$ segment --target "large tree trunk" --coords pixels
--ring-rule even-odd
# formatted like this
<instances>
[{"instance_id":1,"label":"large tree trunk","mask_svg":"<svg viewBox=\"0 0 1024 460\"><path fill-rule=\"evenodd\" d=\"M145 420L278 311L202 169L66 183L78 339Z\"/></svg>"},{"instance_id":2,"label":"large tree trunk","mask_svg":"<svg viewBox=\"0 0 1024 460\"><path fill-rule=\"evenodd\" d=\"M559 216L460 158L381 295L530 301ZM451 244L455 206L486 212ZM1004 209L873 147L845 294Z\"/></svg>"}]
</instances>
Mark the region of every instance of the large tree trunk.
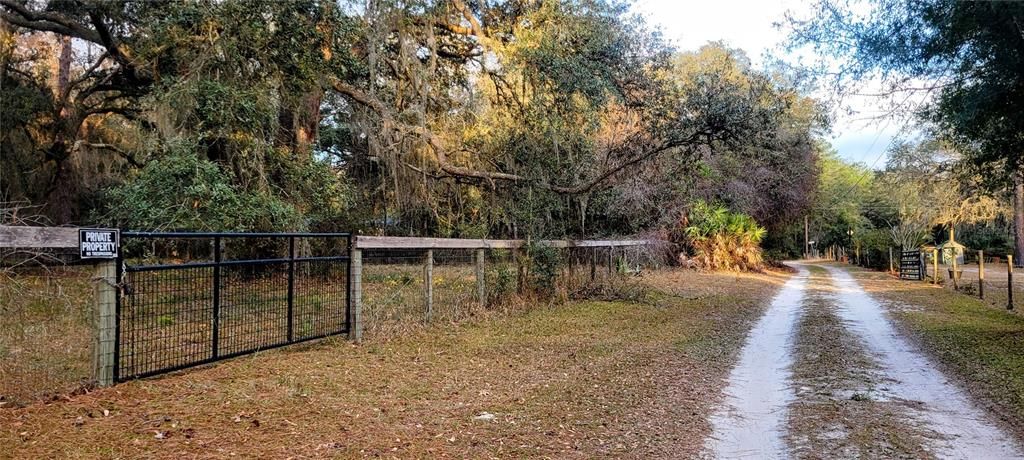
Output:
<instances>
[{"instance_id":1,"label":"large tree trunk","mask_svg":"<svg viewBox=\"0 0 1024 460\"><path fill-rule=\"evenodd\" d=\"M72 58L72 51L71 38L68 36L61 36L61 51L58 62L58 67L57 90L58 98L63 98L65 92L70 82L70 70ZM66 101L61 100L62 103Z\"/></svg>"},{"instance_id":2,"label":"large tree trunk","mask_svg":"<svg viewBox=\"0 0 1024 460\"><path fill-rule=\"evenodd\" d=\"M1015 235L1014 242L1014 257L1017 265L1022 264L1022 256L1024 256L1024 175L1020 171L1014 172L1014 231Z\"/></svg>"}]
</instances>

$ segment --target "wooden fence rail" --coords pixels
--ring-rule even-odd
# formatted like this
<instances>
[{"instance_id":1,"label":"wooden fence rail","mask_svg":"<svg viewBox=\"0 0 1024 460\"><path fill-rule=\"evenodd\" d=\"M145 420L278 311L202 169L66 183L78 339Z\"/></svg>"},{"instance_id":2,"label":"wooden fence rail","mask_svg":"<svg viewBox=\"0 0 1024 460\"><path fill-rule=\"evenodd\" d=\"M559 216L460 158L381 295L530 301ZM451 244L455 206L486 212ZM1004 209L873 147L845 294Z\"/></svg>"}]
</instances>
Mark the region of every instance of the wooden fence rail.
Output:
<instances>
[{"instance_id":1,"label":"wooden fence rail","mask_svg":"<svg viewBox=\"0 0 1024 460\"><path fill-rule=\"evenodd\" d=\"M404 237L374 236L356 236L353 246L358 249L513 249L527 247L530 241L521 239L513 240L471 239ZM535 243L541 246L556 248L614 247L643 246L661 243L650 240L539 240Z\"/></svg>"},{"instance_id":2,"label":"wooden fence rail","mask_svg":"<svg viewBox=\"0 0 1024 460\"><path fill-rule=\"evenodd\" d=\"M70 227L38 227L16 226L0 226L0 248L78 248L78 228Z\"/></svg>"},{"instance_id":3,"label":"wooden fence rail","mask_svg":"<svg viewBox=\"0 0 1024 460\"><path fill-rule=\"evenodd\" d=\"M366 249L419 249L427 251L424 266L426 282L425 293L428 321L432 312L432 279L433 249L458 249L475 250L476 293L480 302L486 302L486 291L484 277L485 249L521 249L530 246L531 240L510 240L401 237L379 236L355 236L352 243L350 279L352 310L349 338L357 342L361 340L363 323L362 312L362 282L363 262L362 251ZM96 259L94 280L98 283L95 296L96 314L96 338L95 377L100 385L112 385L114 361L117 292L116 261L109 259ZM78 248L79 228L63 227L0 226L0 249L35 249ZM612 249L616 248L665 245L669 243L653 240L537 240L536 245L555 248L608 248L609 270L612 271ZM597 262L597 251L591 257L590 277L594 279Z\"/></svg>"}]
</instances>

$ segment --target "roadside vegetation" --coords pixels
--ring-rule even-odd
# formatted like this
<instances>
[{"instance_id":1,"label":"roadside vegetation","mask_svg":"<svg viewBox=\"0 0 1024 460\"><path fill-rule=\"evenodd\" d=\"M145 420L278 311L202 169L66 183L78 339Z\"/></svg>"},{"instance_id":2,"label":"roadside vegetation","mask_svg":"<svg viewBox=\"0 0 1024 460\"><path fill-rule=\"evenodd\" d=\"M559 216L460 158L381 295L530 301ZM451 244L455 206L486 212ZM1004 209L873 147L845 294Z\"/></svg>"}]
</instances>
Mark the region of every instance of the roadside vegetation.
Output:
<instances>
[{"instance_id":1,"label":"roadside vegetation","mask_svg":"<svg viewBox=\"0 0 1024 460\"><path fill-rule=\"evenodd\" d=\"M719 205L711 205L702 201L697 201L688 215L688 225L685 230L689 241L695 252L694 259L699 267L712 270L737 270L744 271L761 269L764 261L760 244L767 230L748 215L730 211L726 207Z\"/></svg>"},{"instance_id":2,"label":"roadside vegetation","mask_svg":"<svg viewBox=\"0 0 1024 460\"><path fill-rule=\"evenodd\" d=\"M351 231L363 234L446 237L539 238L669 234L697 200L718 203L771 229L806 212L815 184L817 155L822 148L814 138L829 124L823 107L810 97L798 71L754 66L743 52L714 41L696 50L678 50L625 4L614 0L492 3L449 0L435 2L291 1L149 2L95 0L23 4L14 0L0 3L0 70L4 130L0 135L0 201L30 206L54 225L106 225L138 230Z\"/></svg>"},{"instance_id":3,"label":"roadside vegetation","mask_svg":"<svg viewBox=\"0 0 1024 460\"><path fill-rule=\"evenodd\" d=\"M1024 161L1021 155L1024 97L1019 25L1024 17L1024 5L1015 2L989 3L930 0L911 2L895 0L854 1L816 0L808 17L789 16L790 50L813 50L818 58L811 71L832 92L834 108L844 110L844 98L871 95L882 115L878 119L881 126L903 126L888 146L886 162L881 155L860 164L843 163L834 155L823 156L821 177L810 219L811 238L822 255L830 247L845 248L846 255L860 264L877 268L886 267L889 248L915 249L926 243L938 245L953 240L991 255L1024 257ZM789 233L795 240L804 227L794 221Z\"/></svg>"}]
</instances>

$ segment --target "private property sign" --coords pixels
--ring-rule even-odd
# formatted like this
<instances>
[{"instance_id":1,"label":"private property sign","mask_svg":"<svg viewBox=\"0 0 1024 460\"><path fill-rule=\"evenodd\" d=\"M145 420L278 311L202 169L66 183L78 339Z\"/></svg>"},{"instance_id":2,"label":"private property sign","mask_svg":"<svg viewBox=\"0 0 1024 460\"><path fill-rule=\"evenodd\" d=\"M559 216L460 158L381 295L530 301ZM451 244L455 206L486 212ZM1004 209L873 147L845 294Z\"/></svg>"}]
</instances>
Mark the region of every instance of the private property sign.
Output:
<instances>
[{"instance_id":1,"label":"private property sign","mask_svg":"<svg viewBox=\"0 0 1024 460\"><path fill-rule=\"evenodd\" d=\"M79 229L79 241L80 257L83 259L110 259L117 258L119 245L119 231L116 229Z\"/></svg>"}]
</instances>

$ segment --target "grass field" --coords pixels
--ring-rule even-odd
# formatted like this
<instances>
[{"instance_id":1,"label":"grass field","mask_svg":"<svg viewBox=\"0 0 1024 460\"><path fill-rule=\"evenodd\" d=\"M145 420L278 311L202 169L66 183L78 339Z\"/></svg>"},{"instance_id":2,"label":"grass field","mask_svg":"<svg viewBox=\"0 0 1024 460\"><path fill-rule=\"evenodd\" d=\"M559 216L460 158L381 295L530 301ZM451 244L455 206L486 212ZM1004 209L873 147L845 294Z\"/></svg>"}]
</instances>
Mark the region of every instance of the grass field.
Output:
<instances>
[{"instance_id":1,"label":"grass field","mask_svg":"<svg viewBox=\"0 0 1024 460\"><path fill-rule=\"evenodd\" d=\"M543 305L455 325L438 323L387 341L369 341L360 346L336 340L278 350L153 379L135 381L53 403L0 411L0 442L6 454L21 457L367 457L592 457L619 456L675 458L696 455L709 429L706 419L745 335L786 275L704 275L691 272L651 273L642 281L650 290L638 301L573 301L558 305Z\"/></svg>"},{"instance_id":2,"label":"grass field","mask_svg":"<svg viewBox=\"0 0 1024 460\"><path fill-rule=\"evenodd\" d=\"M864 288L879 299L885 302L900 325L915 338L925 351L934 357L948 374L955 376L966 390L976 396L976 401L997 415L1005 425L1019 435L1024 435L1024 318L1015 313L1007 312L1003 306L980 300L976 297L929 285L923 282L899 281L886 274L855 269L851 269Z\"/></svg>"}]
</instances>

